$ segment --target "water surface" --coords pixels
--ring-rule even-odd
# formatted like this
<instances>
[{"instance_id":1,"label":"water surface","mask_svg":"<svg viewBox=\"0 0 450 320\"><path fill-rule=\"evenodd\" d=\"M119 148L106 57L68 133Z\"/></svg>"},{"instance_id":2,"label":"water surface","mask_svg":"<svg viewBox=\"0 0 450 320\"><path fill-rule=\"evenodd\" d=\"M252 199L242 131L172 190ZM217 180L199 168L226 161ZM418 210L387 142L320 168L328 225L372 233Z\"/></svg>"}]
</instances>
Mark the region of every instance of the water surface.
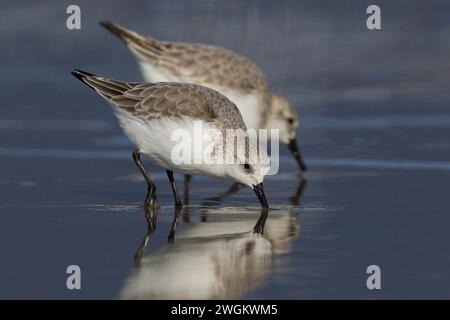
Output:
<instances>
[{"instance_id":1,"label":"water surface","mask_svg":"<svg viewBox=\"0 0 450 320\"><path fill-rule=\"evenodd\" d=\"M334 1L187 1L135 2L77 1L82 9L82 30L70 31L65 28L65 8L71 3L46 1L35 4L4 1L0 4L1 69L0 112L0 298L231 298L254 299L372 298L450 298L450 198L450 100L448 88L450 65L448 2L437 1L378 1L382 9L382 31L368 31L365 26L366 1L349 1L339 5ZM165 171L145 162L156 182L161 205L150 225L141 204L146 188L131 159L132 146L126 141L107 104L69 75L74 67L119 79L140 80L139 70L125 46L96 24L107 18L162 39L211 43L230 48L255 60L265 72L273 89L289 98L301 114L300 143L310 170L302 180L293 161L283 146L280 173L265 180L266 193L271 206L263 237L252 232L261 214L255 195L248 188L221 198L232 182L199 177L193 178L188 205L180 213L174 236L169 238L175 212ZM366 288L366 266L379 264L382 274L382 290L371 291ZM66 289L66 267L75 263L82 269L82 290ZM183 191L182 176L176 175L179 188Z\"/></svg>"}]
</instances>

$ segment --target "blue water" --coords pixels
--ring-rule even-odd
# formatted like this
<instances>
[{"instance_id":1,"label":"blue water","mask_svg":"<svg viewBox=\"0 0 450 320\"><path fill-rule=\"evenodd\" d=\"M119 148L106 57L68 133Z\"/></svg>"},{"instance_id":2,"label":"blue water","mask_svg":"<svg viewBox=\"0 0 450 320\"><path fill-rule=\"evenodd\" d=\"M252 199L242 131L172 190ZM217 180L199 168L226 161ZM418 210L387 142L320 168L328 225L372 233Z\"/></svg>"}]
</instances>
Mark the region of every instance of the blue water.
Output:
<instances>
[{"instance_id":1,"label":"blue water","mask_svg":"<svg viewBox=\"0 0 450 320\"><path fill-rule=\"evenodd\" d=\"M77 1L82 11L82 30L70 31L65 28L66 6L72 3L44 1L35 4L1 1L0 102L0 298L240 298L244 299L385 298L450 298L450 197L450 133L449 56L450 4L445 1L377 1L382 10L382 31L370 31L365 28L367 1L210 1L108 2ZM146 188L131 159L132 147L123 135L108 105L69 74L74 67L115 78L140 81L140 74L134 59L122 43L104 31L97 23L106 18L164 40L193 41L221 45L248 56L261 66L274 90L291 100L300 114L299 142L310 170L302 178L284 146L282 152L280 173L265 180L266 193L271 206L263 237L251 233L261 214L256 197L250 189L243 189L229 196L221 196L232 182L200 177L193 178L189 192L189 203L180 213L173 242L167 241L176 213L165 172L145 161L157 185L160 209L146 213L142 206ZM81 290L66 289L66 267L73 264L81 266ZM375 264L381 268L381 290L367 290L367 266ZM184 192L182 175L175 175L180 192Z\"/></svg>"}]
</instances>

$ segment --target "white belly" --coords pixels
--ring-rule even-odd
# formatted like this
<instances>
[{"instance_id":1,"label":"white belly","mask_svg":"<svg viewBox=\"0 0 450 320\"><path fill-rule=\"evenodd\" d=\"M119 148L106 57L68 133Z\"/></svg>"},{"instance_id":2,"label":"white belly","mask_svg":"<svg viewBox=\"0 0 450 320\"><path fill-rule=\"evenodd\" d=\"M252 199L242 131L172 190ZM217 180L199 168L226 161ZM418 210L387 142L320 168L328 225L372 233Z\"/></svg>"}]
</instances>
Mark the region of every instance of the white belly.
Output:
<instances>
[{"instance_id":1,"label":"white belly","mask_svg":"<svg viewBox=\"0 0 450 320\"><path fill-rule=\"evenodd\" d=\"M207 130L210 126L207 123L197 120L196 125L192 119L186 117L182 118L175 118L157 119L144 122L125 111L116 109L116 114L119 120L120 125L132 143L137 146L141 153L148 155L156 164L164 168L177 172L193 175L204 175L225 178L226 174L223 166L205 163L203 156L203 151L206 146L214 142L216 137L209 135ZM199 124L203 127L203 132L198 131ZM180 151L174 154L174 150Z\"/></svg>"}]
</instances>

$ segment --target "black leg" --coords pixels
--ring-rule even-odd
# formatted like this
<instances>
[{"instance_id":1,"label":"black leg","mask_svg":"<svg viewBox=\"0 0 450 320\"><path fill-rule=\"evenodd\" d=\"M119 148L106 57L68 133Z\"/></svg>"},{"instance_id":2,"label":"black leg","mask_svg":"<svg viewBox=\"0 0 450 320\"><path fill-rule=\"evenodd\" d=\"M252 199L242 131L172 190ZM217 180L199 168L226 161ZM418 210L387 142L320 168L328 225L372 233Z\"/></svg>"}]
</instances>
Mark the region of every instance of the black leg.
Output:
<instances>
[{"instance_id":1,"label":"black leg","mask_svg":"<svg viewBox=\"0 0 450 320\"><path fill-rule=\"evenodd\" d=\"M191 178L191 175L184 175L184 204L187 205L189 204L189 190Z\"/></svg>"},{"instance_id":2,"label":"black leg","mask_svg":"<svg viewBox=\"0 0 450 320\"><path fill-rule=\"evenodd\" d=\"M183 210L183 221L187 223L190 223L189 204L189 192L191 177L192 179L191 175L184 175L184 198L183 202L185 206Z\"/></svg>"},{"instance_id":3,"label":"black leg","mask_svg":"<svg viewBox=\"0 0 450 320\"><path fill-rule=\"evenodd\" d=\"M176 185L173 175L173 171L167 170L166 170L171 186L174 197L176 207L180 208L182 207L182 203L179 196Z\"/></svg>"},{"instance_id":4,"label":"black leg","mask_svg":"<svg viewBox=\"0 0 450 320\"><path fill-rule=\"evenodd\" d=\"M189 209L191 208L188 206L184 206L183 209L183 222L188 223L190 223L191 222Z\"/></svg>"},{"instance_id":5,"label":"black leg","mask_svg":"<svg viewBox=\"0 0 450 320\"><path fill-rule=\"evenodd\" d=\"M168 243L173 243L174 241L175 233L179 218L180 214L180 207L175 206L175 211L171 227L168 238Z\"/></svg>"},{"instance_id":6,"label":"black leg","mask_svg":"<svg viewBox=\"0 0 450 320\"><path fill-rule=\"evenodd\" d=\"M220 195L222 197L230 196L231 195L237 192L241 189L242 189L244 185L240 183L234 182L228 190Z\"/></svg>"},{"instance_id":7,"label":"black leg","mask_svg":"<svg viewBox=\"0 0 450 320\"><path fill-rule=\"evenodd\" d=\"M140 154L139 150L135 150L132 155L135 163L138 168L143 176L147 184L147 193L145 201L145 207L147 208L151 205L156 203L157 199L156 192L156 188L154 184L150 178L140 159Z\"/></svg>"},{"instance_id":8,"label":"black leg","mask_svg":"<svg viewBox=\"0 0 450 320\"><path fill-rule=\"evenodd\" d=\"M242 189L244 186L243 184L235 182L230 186L228 190L218 195L219 196L211 197L207 198L205 202L203 202L204 207L205 206L209 206L214 205L221 202L226 197L230 196L235 193Z\"/></svg>"}]
</instances>

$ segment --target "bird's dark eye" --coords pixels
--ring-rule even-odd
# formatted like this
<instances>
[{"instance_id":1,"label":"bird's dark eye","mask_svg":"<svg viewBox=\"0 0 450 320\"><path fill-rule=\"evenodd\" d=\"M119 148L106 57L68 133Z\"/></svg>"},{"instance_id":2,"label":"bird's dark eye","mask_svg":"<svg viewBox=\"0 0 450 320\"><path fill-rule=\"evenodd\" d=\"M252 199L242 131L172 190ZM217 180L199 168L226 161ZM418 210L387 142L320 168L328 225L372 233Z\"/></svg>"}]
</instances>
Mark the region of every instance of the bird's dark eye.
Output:
<instances>
[{"instance_id":1,"label":"bird's dark eye","mask_svg":"<svg viewBox=\"0 0 450 320\"><path fill-rule=\"evenodd\" d=\"M294 123L294 119L292 118L288 118L287 120L289 124L293 124Z\"/></svg>"},{"instance_id":2,"label":"bird's dark eye","mask_svg":"<svg viewBox=\"0 0 450 320\"><path fill-rule=\"evenodd\" d=\"M246 164L243 165L244 169L249 170L251 169L251 166L250 165L246 163Z\"/></svg>"}]
</instances>

